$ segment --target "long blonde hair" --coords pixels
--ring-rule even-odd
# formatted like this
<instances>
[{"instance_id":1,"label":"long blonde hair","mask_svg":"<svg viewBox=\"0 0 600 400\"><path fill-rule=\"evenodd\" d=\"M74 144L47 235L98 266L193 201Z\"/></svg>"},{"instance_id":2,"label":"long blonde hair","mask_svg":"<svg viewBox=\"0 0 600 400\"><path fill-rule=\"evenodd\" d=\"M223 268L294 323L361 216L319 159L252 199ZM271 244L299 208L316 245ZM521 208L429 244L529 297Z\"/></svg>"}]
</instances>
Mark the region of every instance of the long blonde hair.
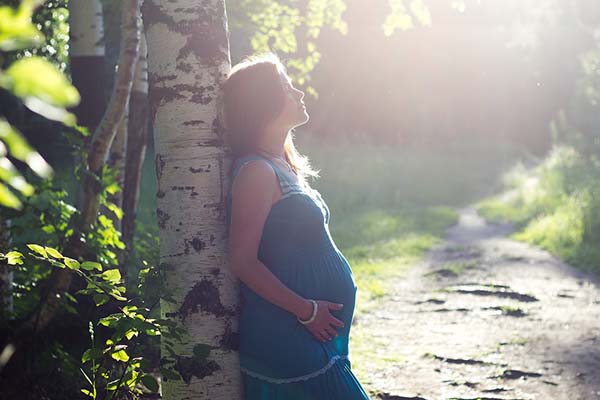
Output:
<instances>
[{"instance_id":1,"label":"long blonde hair","mask_svg":"<svg viewBox=\"0 0 600 400\"><path fill-rule=\"evenodd\" d=\"M267 124L278 116L282 110L286 95L282 84L279 75L286 72L285 67L274 53L266 53L246 57L232 68L223 85L224 94L223 99L224 122L227 133L226 138L232 150L234 159L257 151L257 143L262 130ZM309 176L316 178L319 173L311 167L307 157L299 153L294 144L292 130L284 141L284 155L286 160L302 180Z\"/></svg>"}]
</instances>

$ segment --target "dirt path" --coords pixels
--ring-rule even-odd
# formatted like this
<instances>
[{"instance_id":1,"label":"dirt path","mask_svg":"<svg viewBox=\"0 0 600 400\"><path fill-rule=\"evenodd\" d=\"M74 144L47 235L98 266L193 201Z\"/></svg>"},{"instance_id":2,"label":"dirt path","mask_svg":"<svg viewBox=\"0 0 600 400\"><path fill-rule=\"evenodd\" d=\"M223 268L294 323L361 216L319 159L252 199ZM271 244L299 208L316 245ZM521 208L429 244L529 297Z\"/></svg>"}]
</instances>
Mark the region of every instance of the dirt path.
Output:
<instances>
[{"instance_id":1,"label":"dirt path","mask_svg":"<svg viewBox=\"0 0 600 400\"><path fill-rule=\"evenodd\" d=\"M589 400L600 399L600 280L564 264L546 252L506 238L511 229L508 225L490 225L478 216L472 207L461 210L460 222L448 230L447 242L430 252L424 262L410 269L406 276L394 283L395 293L384 298L375 312L362 315L355 321L374 342L373 357L396 361L377 363L369 373L368 386L379 390L373 399L493 399Z\"/></svg>"}]
</instances>

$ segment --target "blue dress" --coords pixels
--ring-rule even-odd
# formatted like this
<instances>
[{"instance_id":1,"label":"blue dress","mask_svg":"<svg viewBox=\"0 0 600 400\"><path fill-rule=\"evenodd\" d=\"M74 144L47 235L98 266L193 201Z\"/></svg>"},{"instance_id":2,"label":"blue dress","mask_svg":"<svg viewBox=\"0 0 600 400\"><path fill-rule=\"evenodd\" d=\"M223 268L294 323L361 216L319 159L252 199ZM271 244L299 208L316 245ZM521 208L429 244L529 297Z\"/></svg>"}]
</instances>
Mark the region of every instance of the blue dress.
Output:
<instances>
[{"instance_id":1,"label":"blue dress","mask_svg":"<svg viewBox=\"0 0 600 400\"><path fill-rule=\"evenodd\" d=\"M262 159L268 162L275 171L282 189L282 196L272 207L266 219L258 251L258 257L282 283L302 297L309 299L324 300L345 305L341 310L331 310L332 315L344 322L345 328L336 328L338 336L327 342L320 342L297 320L296 316L266 300L240 281L241 305L239 326L240 340L240 363L246 400L369 400L368 396L351 370L348 350L349 336L354 309L357 288L348 262L333 242L329 230L329 209L317 191L294 182L272 161L256 153L237 158L232 169L232 180L243 165L253 160ZM229 191L227 205L229 219L231 214L231 191Z\"/></svg>"}]
</instances>

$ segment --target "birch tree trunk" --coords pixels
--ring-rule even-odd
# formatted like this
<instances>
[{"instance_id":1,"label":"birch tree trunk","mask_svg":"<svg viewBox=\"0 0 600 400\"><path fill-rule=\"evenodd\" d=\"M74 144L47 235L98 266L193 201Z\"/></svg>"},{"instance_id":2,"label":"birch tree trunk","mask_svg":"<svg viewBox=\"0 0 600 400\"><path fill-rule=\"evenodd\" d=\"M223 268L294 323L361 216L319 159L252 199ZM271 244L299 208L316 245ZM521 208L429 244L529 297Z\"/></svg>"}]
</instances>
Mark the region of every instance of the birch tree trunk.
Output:
<instances>
[{"instance_id":1,"label":"birch tree trunk","mask_svg":"<svg viewBox=\"0 0 600 400\"><path fill-rule=\"evenodd\" d=\"M134 234L143 165L146 151L148 135L148 79L147 46L144 32L142 31L139 56L136 69L132 91L129 103L129 112L128 135L126 149L126 158L125 175L123 187L123 207L122 236L128 250L131 250Z\"/></svg>"},{"instance_id":2,"label":"birch tree trunk","mask_svg":"<svg viewBox=\"0 0 600 400\"><path fill-rule=\"evenodd\" d=\"M105 93L106 89L105 78L105 53L102 8L100 0L76 0L69 2L69 10L70 38L69 45L71 77L74 85L81 94L81 101L74 111L78 119L78 124L89 128L92 133L100 122L105 106Z\"/></svg>"},{"instance_id":3,"label":"birch tree trunk","mask_svg":"<svg viewBox=\"0 0 600 400\"><path fill-rule=\"evenodd\" d=\"M227 271L225 193L229 154L224 146L219 121L218 106L221 84L230 68L227 23L224 0L174 0L170 1L146 0L143 9L148 45L151 120L153 124L157 181L157 212L160 236L160 267L166 277L166 286L176 303L161 302L162 318L174 318L183 324L187 332L183 339L175 343L163 337L162 356L168 362L163 366L173 368L181 374L183 381L163 379L163 399L194 399L229 400L241 398L241 378L237 348L238 288L234 279ZM174 349L174 357L168 349Z\"/></svg>"}]
</instances>

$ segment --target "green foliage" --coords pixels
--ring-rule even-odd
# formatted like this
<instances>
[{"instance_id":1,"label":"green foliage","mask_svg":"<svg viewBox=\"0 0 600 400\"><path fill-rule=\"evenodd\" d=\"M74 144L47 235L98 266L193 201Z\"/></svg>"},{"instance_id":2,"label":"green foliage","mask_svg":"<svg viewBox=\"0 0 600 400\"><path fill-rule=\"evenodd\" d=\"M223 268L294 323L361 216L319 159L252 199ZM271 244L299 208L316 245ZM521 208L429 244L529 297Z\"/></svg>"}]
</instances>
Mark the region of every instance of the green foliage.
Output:
<instances>
[{"instance_id":1,"label":"green foliage","mask_svg":"<svg viewBox=\"0 0 600 400\"><path fill-rule=\"evenodd\" d=\"M231 14L231 23L234 28L244 30L246 35L250 36L250 44L253 52L259 52L272 51L281 55L284 62L287 66L292 79L300 85L305 86L308 92L316 96L317 92L310 84L310 75L319 61L321 56L317 49L315 42L319 37L323 28L328 27L343 34L347 33L347 23L341 18L346 8L344 0L305 0L300 4L293 0L280 1L266 0L242 0L240 5Z\"/></svg>"},{"instance_id":2,"label":"green foliage","mask_svg":"<svg viewBox=\"0 0 600 400\"><path fill-rule=\"evenodd\" d=\"M49 119L59 121L71 126L75 124L76 119L74 114L67 112L64 108L78 104L80 100L79 94L64 75L53 65L43 58L33 56L18 60L11 65L0 78L0 86L10 91L16 96L22 99L25 105L31 110Z\"/></svg>"},{"instance_id":3,"label":"green foliage","mask_svg":"<svg viewBox=\"0 0 600 400\"><path fill-rule=\"evenodd\" d=\"M400 0L388 0L390 5L391 11L390 13L386 18L382 26L385 35L390 36L394 33L396 29L407 30L414 28L415 25L414 20L424 26L430 26L432 21L430 12L423 0L412 0L408 1Z\"/></svg>"},{"instance_id":4,"label":"green foliage","mask_svg":"<svg viewBox=\"0 0 600 400\"><path fill-rule=\"evenodd\" d=\"M4 71L0 69L0 88L4 89L21 99L26 107L48 119L60 121L68 125L75 125L75 116L66 111L65 107L75 106L79 101L79 95L77 91L55 66L43 58L34 56L25 50L24 57L13 63ZM33 188L16 169L8 157L10 156L25 163L37 174L42 177L49 177L52 172L51 168L36 151L29 146L23 136L0 115L0 205L18 209L22 207L22 201L7 187L9 186L25 197L33 194ZM17 9L7 6L0 6L0 50L4 52L20 50L33 46L40 46L46 38L31 21L34 10L44 1L34 0L23 0ZM5 54L0 52L0 60L4 60Z\"/></svg>"},{"instance_id":5,"label":"green foliage","mask_svg":"<svg viewBox=\"0 0 600 400\"><path fill-rule=\"evenodd\" d=\"M555 148L547 158L537 166L529 170L521 166L516 167L504 176L504 184L507 191L502 195L487 199L479 204L479 211L489 220L506 220L515 222L519 230L513 237L539 246L582 268L598 271L600 263L600 251L597 244L600 240L600 163L583 156L575 148L562 146Z\"/></svg>"},{"instance_id":6,"label":"green foliage","mask_svg":"<svg viewBox=\"0 0 600 400\"><path fill-rule=\"evenodd\" d=\"M145 260L136 280L137 287L128 295L119 269L110 266L118 265L116 254L107 250L121 245L118 233L111 224L107 226L95 225L97 229L89 233L87 244L96 245L104 249L90 249L90 253L104 259L106 264L93 260L75 259L68 257L60 246L64 242L53 235L62 231L57 237L62 237L70 225L62 222L63 215L56 209L73 209L65 206L61 196L52 196L53 191L43 191L31 197L38 205L44 203L39 198L45 198L46 209L35 209L26 204L25 213L45 212L43 222L53 229L34 231L48 242L60 243L56 246L28 243L23 246L27 251L13 251L0 255L0 260L6 260L9 265L20 267L21 275L17 272L15 279L24 290L15 298L17 313L22 315L40 298L34 283L47 277L50 268L67 268L85 281L86 286L72 295L66 294L63 306L67 313L79 314L78 304L86 297L91 298L99 310L98 319L90 322L91 345L82 353L79 368L87 384L81 389L82 393L92 398L113 398L117 392L125 390L132 396L158 390L158 383L150 371L157 367L149 362L144 355L151 348L158 348L160 335L179 337L183 331L174 321L158 320L151 314L158 315L157 306L161 297L168 298L164 290L162 273ZM163 367L171 377L179 377L178 373L166 364ZM109 336L103 343L97 341L97 330L101 330L104 337ZM119 311L103 315L104 310L112 310L116 305ZM19 221L16 217L17 222L12 229L22 229ZM174 358L165 357L165 361L174 364ZM64 353L64 357L71 357L70 353Z\"/></svg>"},{"instance_id":7,"label":"green foliage","mask_svg":"<svg viewBox=\"0 0 600 400\"><path fill-rule=\"evenodd\" d=\"M579 56L579 68L580 76L576 82L576 87L565 109L560 111L558 115L551 124L551 132L554 145L565 145L575 147L581 156L591 159L597 158L600 153L600 115L597 110L600 105L600 41L597 36L592 39L595 46Z\"/></svg>"},{"instance_id":8,"label":"green foliage","mask_svg":"<svg viewBox=\"0 0 600 400\"><path fill-rule=\"evenodd\" d=\"M35 8L42 2L38 1L22 1L19 9L14 9L9 6L0 6L0 50L5 51L10 51L17 50L41 44L44 38L40 31L31 24L31 17Z\"/></svg>"},{"instance_id":9,"label":"green foliage","mask_svg":"<svg viewBox=\"0 0 600 400\"><path fill-rule=\"evenodd\" d=\"M59 177L39 183L35 194L26 199L21 210L10 215L13 250L0 255L0 259L13 267L15 284L14 292L15 310L14 317L20 317L34 311L42 296L41 287L53 268L69 269L83 281L85 286L73 294L67 293L63 300L64 313L89 318L89 314L82 305L92 303L97 309L90 321L90 346L77 354L74 349L53 349L52 354L63 362L74 359L74 369L83 380L78 383L81 393L91 398L115 398L124 394L133 398L145 393L158 391L159 386L155 376L159 369L158 361L149 357L160 348L160 339L163 335L170 354L163 358L160 368L166 379L182 379L174 367L177 355L172 346L175 339L180 338L185 330L175 321L159 319L158 305L161 299L172 301L164 286L163 272L156 265L159 247L155 230L147 231L139 224L134 243L127 261L120 261L121 252L125 247L113 223L113 218L120 218L122 211L108 200L110 194L119 189L114 171L105 167L99 181L101 202L109 214L99 214L97 219L83 237L88 257L69 257L68 245L74 235L83 235L75 229L79 212L69 201L69 197ZM82 153L83 142L81 136L73 136L71 140L75 153ZM120 268L128 273L126 286ZM62 313L57 319L66 319Z\"/></svg>"}]
</instances>

